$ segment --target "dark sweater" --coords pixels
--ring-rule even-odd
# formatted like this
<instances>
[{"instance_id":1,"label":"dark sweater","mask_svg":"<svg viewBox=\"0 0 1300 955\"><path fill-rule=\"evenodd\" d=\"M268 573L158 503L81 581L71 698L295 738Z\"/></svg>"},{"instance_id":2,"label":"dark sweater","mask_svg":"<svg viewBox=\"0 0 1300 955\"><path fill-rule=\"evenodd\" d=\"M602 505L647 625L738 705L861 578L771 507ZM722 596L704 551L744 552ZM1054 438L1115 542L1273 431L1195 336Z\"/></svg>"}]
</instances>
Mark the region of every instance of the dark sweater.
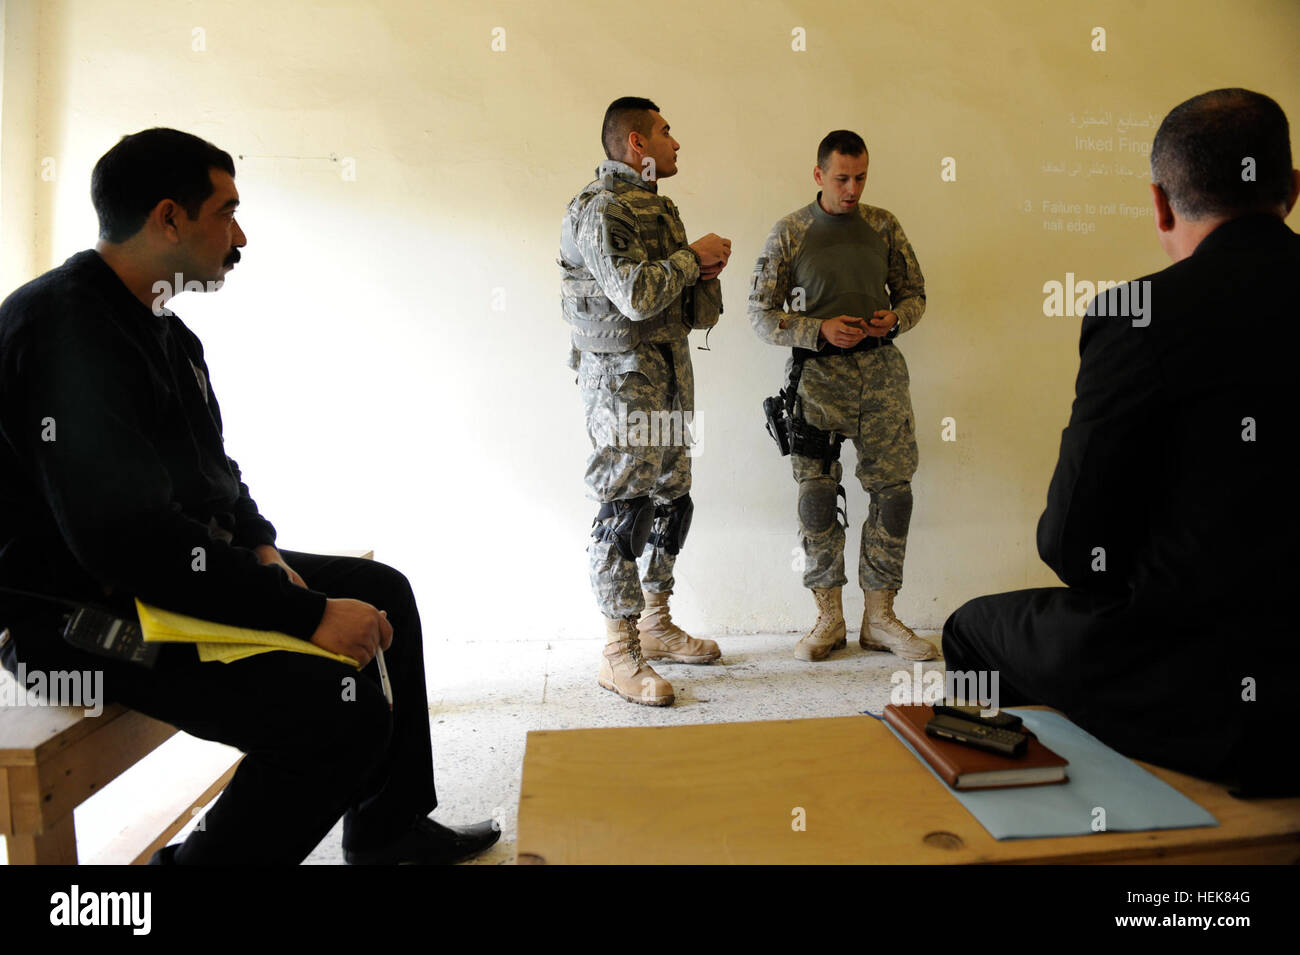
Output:
<instances>
[{"instance_id":1,"label":"dark sweater","mask_svg":"<svg viewBox=\"0 0 1300 955\"><path fill-rule=\"evenodd\" d=\"M235 462L224 453L221 417L198 338L170 311L159 317L137 300L96 252L88 249L13 292L0 307L0 585L108 605L133 616L133 596L156 606L219 622L311 637L324 611L325 595L293 586L279 567L261 565L252 548L275 542L275 528L259 514ZM0 628L34 614L33 604L0 593Z\"/></svg>"}]
</instances>

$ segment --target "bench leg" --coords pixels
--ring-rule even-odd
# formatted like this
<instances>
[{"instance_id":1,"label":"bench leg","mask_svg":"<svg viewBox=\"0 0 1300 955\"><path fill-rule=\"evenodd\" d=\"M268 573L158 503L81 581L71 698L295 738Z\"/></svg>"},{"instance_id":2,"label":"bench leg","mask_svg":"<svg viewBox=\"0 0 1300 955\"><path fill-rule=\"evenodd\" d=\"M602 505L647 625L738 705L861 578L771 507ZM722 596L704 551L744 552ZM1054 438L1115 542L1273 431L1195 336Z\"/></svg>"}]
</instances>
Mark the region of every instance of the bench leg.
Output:
<instances>
[{"instance_id":1,"label":"bench leg","mask_svg":"<svg viewBox=\"0 0 1300 955\"><path fill-rule=\"evenodd\" d=\"M71 813L41 834L18 833L5 835L10 865L76 865L78 861L73 815Z\"/></svg>"}]
</instances>

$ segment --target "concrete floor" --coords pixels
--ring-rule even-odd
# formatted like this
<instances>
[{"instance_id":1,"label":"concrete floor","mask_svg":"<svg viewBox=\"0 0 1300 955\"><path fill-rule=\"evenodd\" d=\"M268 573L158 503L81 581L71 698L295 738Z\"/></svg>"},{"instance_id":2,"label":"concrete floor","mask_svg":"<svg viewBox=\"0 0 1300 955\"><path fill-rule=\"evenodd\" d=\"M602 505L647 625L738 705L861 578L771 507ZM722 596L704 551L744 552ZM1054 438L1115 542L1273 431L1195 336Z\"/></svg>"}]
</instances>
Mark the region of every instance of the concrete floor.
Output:
<instances>
[{"instance_id":1,"label":"concrete floor","mask_svg":"<svg viewBox=\"0 0 1300 955\"><path fill-rule=\"evenodd\" d=\"M602 641L592 640L433 644L427 646L431 727L440 804L433 818L450 826L494 817L502 827L502 839L478 864L502 864L514 862L522 762L528 730L626 726L650 726L854 715L866 711L879 714L889 700L892 673L901 669L911 674L916 665L887 653L861 651L851 630L847 648L818 664L796 660L791 651L800 634L733 635L717 638L724 655L719 663L703 666L655 663L655 668L675 686L676 702L669 708L636 706L599 687L595 681ZM341 864L341 823L306 860L306 864ZM942 659L919 665L942 671ZM937 631L918 631L937 645Z\"/></svg>"}]
</instances>

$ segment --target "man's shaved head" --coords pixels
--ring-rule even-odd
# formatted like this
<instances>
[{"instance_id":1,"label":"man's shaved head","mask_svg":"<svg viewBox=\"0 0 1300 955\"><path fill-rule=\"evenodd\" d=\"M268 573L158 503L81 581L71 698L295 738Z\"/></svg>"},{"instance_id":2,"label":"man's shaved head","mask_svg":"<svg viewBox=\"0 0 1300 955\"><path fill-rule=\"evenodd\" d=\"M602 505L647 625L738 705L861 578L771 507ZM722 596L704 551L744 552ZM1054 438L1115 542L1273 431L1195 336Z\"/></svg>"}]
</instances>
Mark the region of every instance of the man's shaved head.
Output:
<instances>
[{"instance_id":1,"label":"man's shaved head","mask_svg":"<svg viewBox=\"0 0 1300 955\"><path fill-rule=\"evenodd\" d=\"M1203 93L1178 105L1165 117L1155 136L1150 157L1152 182L1162 188L1176 214L1192 221L1266 211L1288 202L1292 184L1292 161L1287 118L1278 104L1268 96L1241 88L1224 88Z\"/></svg>"},{"instance_id":2,"label":"man's shaved head","mask_svg":"<svg viewBox=\"0 0 1300 955\"><path fill-rule=\"evenodd\" d=\"M638 97L621 97L610 104L605 114L602 126L602 143L607 159L622 160L626 152L628 135L634 131L648 138L652 131L652 112L659 112L659 107L649 99Z\"/></svg>"}]
</instances>

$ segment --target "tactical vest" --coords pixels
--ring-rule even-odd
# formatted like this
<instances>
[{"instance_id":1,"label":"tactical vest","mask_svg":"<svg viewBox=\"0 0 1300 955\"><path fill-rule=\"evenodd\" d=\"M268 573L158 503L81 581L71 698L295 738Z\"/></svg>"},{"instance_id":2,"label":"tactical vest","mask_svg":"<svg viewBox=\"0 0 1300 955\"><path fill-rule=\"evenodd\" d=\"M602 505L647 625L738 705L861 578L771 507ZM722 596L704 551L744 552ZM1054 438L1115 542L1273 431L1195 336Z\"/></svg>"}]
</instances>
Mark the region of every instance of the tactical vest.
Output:
<instances>
[{"instance_id":1,"label":"tactical vest","mask_svg":"<svg viewBox=\"0 0 1300 955\"><path fill-rule=\"evenodd\" d=\"M576 240L575 227L583 209L602 192L613 193L635 216L638 235L650 261L666 259L674 252L688 245L684 228L674 203L608 171L583 189L569 205L563 222L560 265L562 269L562 314L571 329L572 346L580 351L603 353L629 352L648 339L666 340L666 336L654 334L666 328L679 328L684 333L682 296L649 320L635 321L623 315L603 292L584 262Z\"/></svg>"}]
</instances>

